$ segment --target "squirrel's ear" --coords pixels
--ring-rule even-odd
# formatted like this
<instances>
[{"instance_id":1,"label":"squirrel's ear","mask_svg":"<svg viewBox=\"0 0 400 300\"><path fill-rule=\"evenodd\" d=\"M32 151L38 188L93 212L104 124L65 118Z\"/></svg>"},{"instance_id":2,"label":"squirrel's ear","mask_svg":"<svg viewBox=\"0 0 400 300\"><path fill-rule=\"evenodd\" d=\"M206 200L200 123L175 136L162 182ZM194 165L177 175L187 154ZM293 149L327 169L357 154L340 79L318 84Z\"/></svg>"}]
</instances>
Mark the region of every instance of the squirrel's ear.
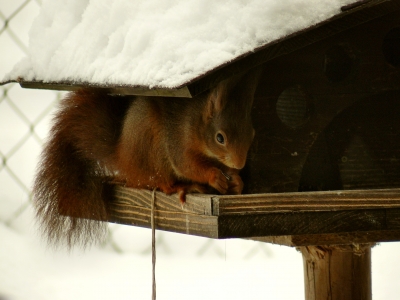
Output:
<instances>
[{"instance_id":1,"label":"squirrel's ear","mask_svg":"<svg viewBox=\"0 0 400 300\"><path fill-rule=\"evenodd\" d=\"M208 119L212 118L214 114L222 111L226 105L229 100L228 97L230 93L234 93L239 97L248 99L251 107L252 100L261 75L263 68L259 66L245 73L241 73L233 75L229 78L222 81L216 86L210 90L207 100L207 107L205 111L205 118Z\"/></svg>"},{"instance_id":2,"label":"squirrel's ear","mask_svg":"<svg viewBox=\"0 0 400 300\"><path fill-rule=\"evenodd\" d=\"M207 102L206 106L205 115L206 119L209 119L213 117L215 113L218 113L222 111L226 104L228 94L227 87L228 89L227 80L225 80L220 82L217 86L211 89L207 98Z\"/></svg>"}]
</instances>

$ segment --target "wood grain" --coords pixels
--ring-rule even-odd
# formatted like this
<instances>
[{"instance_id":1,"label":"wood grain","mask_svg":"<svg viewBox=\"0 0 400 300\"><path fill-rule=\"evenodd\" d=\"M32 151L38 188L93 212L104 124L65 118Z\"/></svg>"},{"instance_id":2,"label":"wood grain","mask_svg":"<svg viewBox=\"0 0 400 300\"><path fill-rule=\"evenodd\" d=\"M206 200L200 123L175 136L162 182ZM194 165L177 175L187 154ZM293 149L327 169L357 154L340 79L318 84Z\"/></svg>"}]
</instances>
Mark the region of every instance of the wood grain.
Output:
<instances>
[{"instance_id":1,"label":"wood grain","mask_svg":"<svg viewBox=\"0 0 400 300\"><path fill-rule=\"evenodd\" d=\"M358 245L336 246L322 246L300 247L303 257L305 288L305 299L310 300L328 299L333 300L372 300L371 275L371 245Z\"/></svg>"},{"instance_id":2,"label":"wood grain","mask_svg":"<svg viewBox=\"0 0 400 300\"><path fill-rule=\"evenodd\" d=\"M330 245L346 245L350 243L364 244L368 243L389 242L400 241L400 230L380 230L378 231L362 231L348 232L324 234L295 235L281 236L266 236L249 238L252 240L269 243L288 246L291 247L307 246Z\"/></svg>"},{"instance_id":3,"label":"wood grain","mask_svg":"<svg viewBox=\"0 0 400 300\"><path fill-rule=\"evenodd\" d=\"M177 195L173 195L169 196L161 192L155 192L155 223L157 229L187 234L217 238L217 217L212 216L211 211L211 203L210 196L204 195L187 195L186 204L182 206ZM120 186L115 186L115 200L108 206L109 220L110 222L149 228L151 228L151 209L152 191L137 189L131 189Z\"/></svg>"},{"instance_id":4,"label":"wood grain","mask_svg":"<svg viewBox=\"0 0 400 300\"><path fill-rule=\"evenodd\" d=\"M371 209L369 210L326 211L312 212L296 212L286 213L276 212L261 214L235 215L226 215L218 217L218 234L219 238L230 238L260 236L297 235L314 234L320 234L363 231L400 230L399 223L392 221L400 218L400 209L390 209L390 215L389 210L383 209Z\"/></svg>"},{"instance_id":5,"label":"wood grain","mask_svg":"<svg viewBox=\"0 0 400 300\"><path fill-rule=\"evenodd\" d=\"M156 229L179 233L214 238L218 238L217 229L217 217L212 216L198 215L186 212L178 212L159 210L155 210L155 221ZM118 204L111 206L109 211L110 213L109 222L142 227L151 228L151 221L150 216L151 212L151 208L136 207L132 207L131 210L126 210L126 207L119 207Z\"/></svg>"},{"instance_id":6,"label":"wood grain","mask_svg":"<svg viewBox=\"0 0 400 300\"><path fill-rule=\"evenodd\" d=\"M15 80L6 82L7 83L14 82L18 82L23 88L42 89L54 90L69 91L74 91L81 88L98 88L105 89L109 94L124 95L156 96L171 97L182 97L191 98L192 96L189 91L187 87L173 88L169 89L163 88L153 88L136 86L122 85L117 85L97 84L82 82L53 82L31 81L27 81L21 78Z\"/></svg>"},{"instance_id":7,"label":"wood grain","mask_svg":"<svg viewBox=\"0 0 400 300\"><path fill-rule=\"evenodd\" d=\"M156 192L156 228L181 233L217 238L241 238L277 236L294 236L313 237L297 243L292 241L292 245L313 244L319 238L327 242L337 242L340 234L340 243L351 242L355 237L354 233L371 233L363 235L362 241L368 242L386 240L393 240L400 237L392 232L400 233L400 214L399 189L387 190L343 191L291 193L233 196L199 195L188 195L186 204L182 207L176 195L168 196L160 192ZM150 203L152 195L152 191L130 189L118 186L114 202L109 207L109 221L119 223L150 228ZM289 244L288 239L282 244ZM341 204L335 205L336 200ZM387 236L388 231L393 235Z\"/></svg>"},{"instance_id":8,"label":"wood grain","mask_svg":"<svg viewBox=\"0 0 400 300\"><path fill-rule=\"evenodd\" d=\"M383 189L381 190L364 190L342 191L307 192L262 194L250 195L228 196L219 196L213 197L213 215L219 215L246 214L250 213L255 214L269 212L323 211L347 210L362 209L387 208L400 207L400 189Z\"/></svg>"},{"instance_id":9,"label":"wood grain","mask_svg":"<svg viewBox=\"0 0 400 300\"><path fill-rule=\"evenodd\" d=\"M211 199L211 195L195 194L191 194L187 195L185 204L181 205L179 198L176 194L169 196L161 192L156 192L156 199L155 206L156 210L171 211L193 213L201 215L212 215ZM115 196L117 200L116 204L120 207L126 210L132 210L132 208L137 207L151 208L152 191L141 189L134 189L126 188L117 185L115 188Z\"/></svg>"}]
</instances>

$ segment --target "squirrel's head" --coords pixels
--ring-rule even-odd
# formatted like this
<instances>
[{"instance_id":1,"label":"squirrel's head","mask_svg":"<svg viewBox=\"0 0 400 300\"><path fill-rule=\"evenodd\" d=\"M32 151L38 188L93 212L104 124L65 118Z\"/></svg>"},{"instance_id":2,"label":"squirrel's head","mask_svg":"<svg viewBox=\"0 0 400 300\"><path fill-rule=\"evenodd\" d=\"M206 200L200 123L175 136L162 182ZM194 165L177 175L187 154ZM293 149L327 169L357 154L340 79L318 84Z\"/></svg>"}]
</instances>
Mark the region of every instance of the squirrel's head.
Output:
<instances>
[{"instance_id":1,"label":"squirrel's head","mask_svg":"<svg viewBox=\"0 0 400 300\"><path fill-rule=\"evenodd\" d=\"M247 73L243 76L235 76L221 82L214 88L209 93L207 100L205 113L203 117L207 128L206 131L207 156L212 157L230 168L241 169L245 166L248 151L254 138L255 132L252 125L251 112L254 95L260 73L260 70Z\"/></svg>"}]
</instances>

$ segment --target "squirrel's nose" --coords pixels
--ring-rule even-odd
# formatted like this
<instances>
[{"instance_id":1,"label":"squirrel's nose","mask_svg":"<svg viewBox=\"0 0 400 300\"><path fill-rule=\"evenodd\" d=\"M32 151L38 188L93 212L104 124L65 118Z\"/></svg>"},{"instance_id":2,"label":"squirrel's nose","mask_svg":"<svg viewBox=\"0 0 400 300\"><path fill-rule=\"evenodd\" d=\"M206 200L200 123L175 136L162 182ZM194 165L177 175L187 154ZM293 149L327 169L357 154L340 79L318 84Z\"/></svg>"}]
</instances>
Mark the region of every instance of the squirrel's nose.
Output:
<instances>
[{"instance_id":1,"label":"squirrel's nose","mask_svg":"<svg viewBox=\"0 0 400 300\"><path fill-rule=\"evenodd\" d=\"M231 168L240 170L241 169L245 166L246 160L246 155L237 155L229 157L227 166Z\"/></svg>"}]
</instances>

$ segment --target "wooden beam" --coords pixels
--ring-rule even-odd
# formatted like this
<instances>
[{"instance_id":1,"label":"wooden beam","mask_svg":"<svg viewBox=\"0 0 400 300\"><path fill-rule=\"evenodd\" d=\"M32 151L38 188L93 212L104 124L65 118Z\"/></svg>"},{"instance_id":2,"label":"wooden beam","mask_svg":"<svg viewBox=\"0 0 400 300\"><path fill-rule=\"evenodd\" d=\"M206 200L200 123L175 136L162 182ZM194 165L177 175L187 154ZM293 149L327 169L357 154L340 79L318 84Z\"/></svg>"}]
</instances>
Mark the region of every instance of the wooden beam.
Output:
<instances>
[{"instance_id":1,"label":"wooden beam","mask_svg":"<svg viewBox=\"0 0 400 300\"><path fill-rule=\"evenodd\" d=\"M65 91L74 91L81 88L98 88L105 89L109 94L124 95L156 96L169 97L180 97L191 98L192 96L189 91L188 87L184 86L179 88L151 88L138 86L122 85L114 85L104 84L104 85L80 82L53 82L31 81L26 81L22 79L18 79L18 80L6 82L8 83L13 82L18 82L23 88L40 89L58 90Z\"/></svg>"},{"instance_id":2,"label":"wooden beam","mask_svg":"<svg viewBox=\"0 0 400 300\"><path fill-rule=\"evenodd\" d=\"M317 240L345 244L353 241L357 234L359 240L366 243L400 239L400 192L397 188L389 190L311 192L228 196L204 195L187 195L187 203L181 206L177 195L168 196L160 192L156 192L156 228L181 233L190 234L214 238L244 238L275 237L269 241L295 246L301 245L320 244ZM130 189L117 186L116 190L115 199L109 207L109 221L119 223L150 228L150 216L152 191ZM291 240L281 238L277 240L276 236L292 236ZM299 238L293 242L293 236Z\"/></svg>"},{"instance_id":3,"label":"wooden beam","mask_svg":"<svg viewBox=\"0 0 400 300\"><path fill-rule=\"evenodd\" d=\"M155 209L161 211L169 211L185 213L192 213L194 214L212 216L211 195L197 194L191 194L187 195L185 205L181 204L177 195L175 194L169 196L161 192L156 192ZM116 185L115 188L115 196L118 202L118 208L127 211L140 207L151 209L152 192L144 189L131 189Z\"/></svg>"},{"instance_id":4,"label":"wooden beam","mask_svg":"<svg viewBox=\"0 0 400 300\"><path fill-rule=\"evenodd\" d=\"M217 225L217 217L212 216L211 207L211 197L206 195L188 195L186 198L186 204L182 206L177 195L168 196L160 192L155 192L155 223L157 229L213 238L218 238ZM109 206L109 221L115 223L151 228L151 223L150 217L151 213L151 208L152 192L146 190L130 189L116 186L115 191L115 200Z\"/></svg>"},{"instance_id":5,"label":"wooden beam","mask_svg":"<svg viewBox=\"0 0 400 300\"><path fill-rule=\"evenodd\" d=\"M269 243L288 246L291 247L307 246L330 245L346 245L350 243L362 244L384 242L394 242L400 240L400 230L382 230L378 231L362 231L348 232L324 234L295 235L279 236L269 236L255 237L249 238L252 240Z\"/></svg>"},{"instance_id":6,"label":"wooden beam","mask_svg":"<svg viewBox=\"0 0 400 300\"><path fill-rule=\"evenodd\" d=\"M305 288L305 299L310 300L319 300L323 299L336 300L372 300L371 275L371 244L355 244L357 245L339 246L322 246L300 247L303 257Z\"/></svg>"},{"instance_id":7,"label":"wooden beam","mask_svg":"<svg viewBox=\"0 0 400 300\"><path fill-rule=\"evenodd\" d=\"M250 213L279 212L329 211L348 210L387 208L400 208L400 189L380 189L376 190L331 191L313 192L302 192L280 193L244 195L224 196L217 196L213 197L213 214L221 216L225 215L246 214Z\"/></svg>"},{"instance_id":8,"label":"wooden beam","mask_svg":"<svg viewBox=\"0 0 400 300\"><path fill-rule=\"evenodd\" d=\"M359 210L303 212L273 212L261 214L235 215L226 215L218 217L218 234L219 238L228 238L262 236L296 235L317 234L332 234L344 232L365 231L400 230L399 224L396 224L396 220L400 219L400 209L382 209L366 210L363 209Z\"/></svg>"}]
</instances>

